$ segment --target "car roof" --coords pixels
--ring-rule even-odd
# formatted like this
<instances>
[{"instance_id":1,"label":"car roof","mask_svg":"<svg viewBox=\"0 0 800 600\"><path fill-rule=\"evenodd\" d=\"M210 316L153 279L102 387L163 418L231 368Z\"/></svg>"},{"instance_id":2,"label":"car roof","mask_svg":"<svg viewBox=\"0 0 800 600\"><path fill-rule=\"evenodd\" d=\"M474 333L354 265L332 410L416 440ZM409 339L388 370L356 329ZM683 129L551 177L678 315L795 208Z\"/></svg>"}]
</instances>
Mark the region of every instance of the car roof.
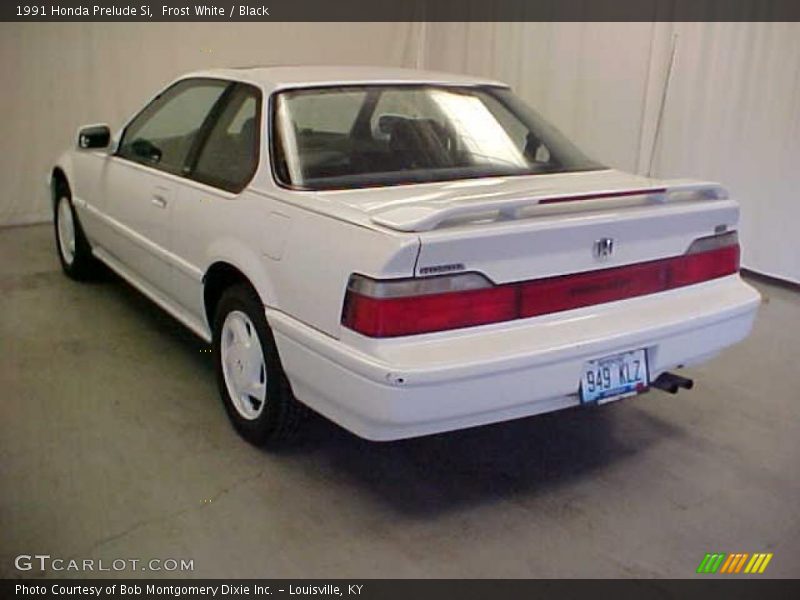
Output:
<instances>
[{"instance_id":1,"label":"car roof","mask_svg":"<svg viewBox=\"0 0 800 600\"><path fill-rule=\"evenodd\" d=\"M509 87L505 83L486 78L407 68L371 66L249 66L229 68L204 70L191 73L179 78L196 77L214 77L241 81L258 85L269 91L280 89L329 85L380 84L409 84L478 85L487 85Z\"/></svg>"}]
</instances>

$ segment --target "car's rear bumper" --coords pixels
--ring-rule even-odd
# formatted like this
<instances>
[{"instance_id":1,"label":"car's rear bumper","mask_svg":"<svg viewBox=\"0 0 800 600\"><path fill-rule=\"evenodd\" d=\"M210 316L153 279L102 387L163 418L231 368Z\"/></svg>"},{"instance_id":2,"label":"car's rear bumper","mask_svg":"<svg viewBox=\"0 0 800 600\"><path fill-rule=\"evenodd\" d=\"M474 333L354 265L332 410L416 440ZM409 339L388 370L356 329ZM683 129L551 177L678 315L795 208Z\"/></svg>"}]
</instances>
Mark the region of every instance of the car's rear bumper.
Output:
<instances>
[{"instance_id":1,"label":"car's rear bumper","mask_svg":"<svg viewBox=\"0 0 800 600\"><path fill-rule=\"evenodd\" d=\"M578 387L585 361L639 348L646 348L651 380L668 369L701 361L748 336L760 301L759 293L735 275L706 283L659 294L535 318L456 331L386 340L371 340L346 331L341 340L333 339L281 313L267 308L281 359L297 398L359 436L374 440L390 440L441 432L547 412L579 404Z\"/></svg>"}]
</instances>

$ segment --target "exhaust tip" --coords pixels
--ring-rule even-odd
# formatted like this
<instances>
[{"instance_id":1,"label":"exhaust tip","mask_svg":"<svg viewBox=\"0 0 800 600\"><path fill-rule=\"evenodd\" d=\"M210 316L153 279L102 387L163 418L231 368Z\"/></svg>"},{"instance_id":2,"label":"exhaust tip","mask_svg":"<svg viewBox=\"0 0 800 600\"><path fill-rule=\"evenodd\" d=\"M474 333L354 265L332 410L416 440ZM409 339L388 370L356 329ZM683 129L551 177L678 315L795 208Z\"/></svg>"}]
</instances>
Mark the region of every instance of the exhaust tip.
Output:
<instances>
[{"instance_id":1,"label":"exhaust tip","mask_svg":"<svg viewBox=\"0 0 800 600\"><path fill-rule=\"evenodd\" d=\"M688 390L692 389L694 385L693 380L668 372L663 372L656 380L651 383L651 386L671 394L675 394L682 388Z\"/></svg>"}]
</instances>

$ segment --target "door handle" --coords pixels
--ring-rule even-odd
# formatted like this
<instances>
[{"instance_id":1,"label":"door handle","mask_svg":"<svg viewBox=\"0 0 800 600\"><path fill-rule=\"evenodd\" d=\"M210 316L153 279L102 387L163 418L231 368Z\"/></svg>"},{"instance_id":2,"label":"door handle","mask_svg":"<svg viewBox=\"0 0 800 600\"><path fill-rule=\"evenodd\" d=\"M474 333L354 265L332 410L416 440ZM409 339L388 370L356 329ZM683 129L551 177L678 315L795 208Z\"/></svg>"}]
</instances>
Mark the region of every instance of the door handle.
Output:
<instances>
[{"instance_id":1,"label":"door handle","mask_svg":"<svg viewBox=\"0 0 800 600\"><path fill-rule=\"evenodd\" d=\"M166 208L167 204L167 201L165 197L159 194L154 194L151 200L152 204L160 208Z\"/></svg>"}]
</instances>

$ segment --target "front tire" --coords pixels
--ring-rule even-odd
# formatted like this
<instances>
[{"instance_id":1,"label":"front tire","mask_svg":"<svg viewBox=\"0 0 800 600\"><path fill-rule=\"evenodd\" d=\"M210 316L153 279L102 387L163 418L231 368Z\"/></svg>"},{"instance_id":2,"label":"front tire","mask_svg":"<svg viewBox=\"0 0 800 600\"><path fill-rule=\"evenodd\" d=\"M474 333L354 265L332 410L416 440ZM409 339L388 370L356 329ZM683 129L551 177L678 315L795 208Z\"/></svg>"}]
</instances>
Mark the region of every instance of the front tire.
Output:
<instances>
[{"instance_id":1,"label":"front tire","mask_svg":"<svg viewBox=\"0 0 800 600\"><path fill-rule=\"evenodd\" d=\"M66 275L75 280L88 280L97 273L97 264L73 206L68 186L63 182L57 182L55 186L54 221L57 253L63 270Z\"/></svg>"},{"instance_id":2,"label":"front tire","mask_svg":"<svg viewBox=\"0 0 800 600\"><path fill-rule=\"evenodd\" d=\"M215 312L213 335L213 353L220 396L233 426L242 437L256 446L277 445L290 439L296 432L307 409L293 397L289 383L280 363L272 333L267 323L263 305L253 289L240 283L223 292Z\"/></svg>"}]
</instances>

